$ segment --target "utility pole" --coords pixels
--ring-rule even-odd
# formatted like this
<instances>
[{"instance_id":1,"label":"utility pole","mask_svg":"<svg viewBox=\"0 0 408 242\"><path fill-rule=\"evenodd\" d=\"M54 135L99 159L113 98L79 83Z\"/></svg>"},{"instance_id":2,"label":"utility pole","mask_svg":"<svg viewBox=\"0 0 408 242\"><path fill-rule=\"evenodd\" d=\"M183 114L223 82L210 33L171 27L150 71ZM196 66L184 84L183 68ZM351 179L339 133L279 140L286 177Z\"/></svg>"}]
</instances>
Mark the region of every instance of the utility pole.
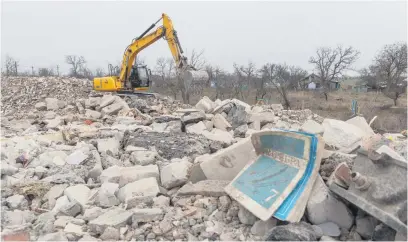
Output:
<instances>
[{"instance_id":1,"label":"utility pole","mask_svg":"<svg viewBox=\"0 0 408 242\"><path fill-rule=\"evenodd\" d=\"M17 65L18 67L17 62L16 60L14 64L15 68L15 76L18 76L18 72Z\"/></svg>"},{"instance_id":2,"label":"utility pole","mask_svg":"<svg viewBox=\"0 0 408 242\"><path fill-rule=\"evenodd\" d=\"M35 67L31 66L32 72L32 76L36 75L34 73L34 68Z\"/></svg>"},{"instance_id":3,"label":"utility pole","mask_svg":"<svg viewBox=\"0 0 408 242\"><path fill-rule=\"evenodd\" d=\"M57 76L59 76L59 65L57 65Z\"/></svg>"}]
</instances>

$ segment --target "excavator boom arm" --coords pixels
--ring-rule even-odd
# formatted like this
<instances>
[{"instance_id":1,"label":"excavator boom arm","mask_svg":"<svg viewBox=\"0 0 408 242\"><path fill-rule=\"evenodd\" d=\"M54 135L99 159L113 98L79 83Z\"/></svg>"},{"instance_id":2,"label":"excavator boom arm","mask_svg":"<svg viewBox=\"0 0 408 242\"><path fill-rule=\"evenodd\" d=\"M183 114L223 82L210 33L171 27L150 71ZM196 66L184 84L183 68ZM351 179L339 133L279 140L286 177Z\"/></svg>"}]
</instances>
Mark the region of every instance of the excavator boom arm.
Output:
<instances>
[{"instance_id":1,"label":"excavator boom arm","mask_svg":"<svg viewBox=\"0 0 408 242\"><path fill-rule=\"evenodd\" d=\"M163 26L160 26L157 30L150 34L143 36L143 35L132 42L126 49L123 57L121 69L119 79L121 82L125 82L129 76L136 57L138 53L155 42L163 36L167 41L174 60L178 69L183 69L186 65L186 58L182 54L182 50L179 43L176 32L173 27L172 21L170 19L166 14L162 14ZM149 29L155 26L153 25Z\"/></svg>"}]
</instances>

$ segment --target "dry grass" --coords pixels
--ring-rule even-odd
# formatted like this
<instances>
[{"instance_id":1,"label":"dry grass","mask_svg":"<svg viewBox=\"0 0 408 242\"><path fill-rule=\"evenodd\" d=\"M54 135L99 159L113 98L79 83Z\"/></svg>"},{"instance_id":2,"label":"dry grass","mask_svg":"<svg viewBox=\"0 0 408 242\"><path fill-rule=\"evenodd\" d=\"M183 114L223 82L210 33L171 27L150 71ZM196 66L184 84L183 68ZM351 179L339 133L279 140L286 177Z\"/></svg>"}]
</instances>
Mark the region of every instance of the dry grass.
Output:
<instances>
[{"instance_id":1,"label":"dry grass","mask_svg":"<svg viewBox=\"0 0 408 242\"><path fill-rule=\"evenodd\" d=\"M372 126L376 131L381 133L386 132L398 132L407 129L407 96L405 95L398 100L398 105L394 108L392 100L386 97L381 93L372 92L362 93L358 93L343 91L337 91L329 93L328 101L326 101L323 95L318 92L310 91L301 91L297 92L289 92L289 98L291 105L291 109L309 109L323 117L332 118L342 120L347 120L352 116L351 107L352 100L357 100L359 108L359 114L363 116L369 122L375 115L377 117ZM206 88L201 96L192 96L190 102L194 104L199 101L202 96L207 96L213 99L216 97L215 89ZM276 91L271 91L264 100L270 104L277 103L281 103L281 98ZM250 104L256 104L255 97L256 90L252 90L244 96L244 101ZM169 95L165 90L154 90L157 92ZM227 95L223 98L233 98ZM176 98L181 99L180 95Z\"/></svg>"}]
</instances>

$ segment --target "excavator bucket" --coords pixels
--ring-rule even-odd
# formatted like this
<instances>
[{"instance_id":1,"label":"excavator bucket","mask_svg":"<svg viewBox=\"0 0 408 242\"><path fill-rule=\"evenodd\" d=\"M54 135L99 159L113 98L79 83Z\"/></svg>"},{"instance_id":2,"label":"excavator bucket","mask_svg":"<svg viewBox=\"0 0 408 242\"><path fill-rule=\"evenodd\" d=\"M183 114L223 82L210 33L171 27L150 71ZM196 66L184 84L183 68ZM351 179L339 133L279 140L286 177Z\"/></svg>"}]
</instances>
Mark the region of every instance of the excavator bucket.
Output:
<instances>
[{"instance_id":1,"label":"excavator bucket","mask_svg":"<svg viewBox=\"0 0 408 242\"><path fill-rule=\"evenodd\" d=\"M183 80L186 86L189 87L196 85L200 85L209 80L209 77L207 72L202 70L197 71L195 70L186 70L182 75Z\"/></svg>"}]
</instances>

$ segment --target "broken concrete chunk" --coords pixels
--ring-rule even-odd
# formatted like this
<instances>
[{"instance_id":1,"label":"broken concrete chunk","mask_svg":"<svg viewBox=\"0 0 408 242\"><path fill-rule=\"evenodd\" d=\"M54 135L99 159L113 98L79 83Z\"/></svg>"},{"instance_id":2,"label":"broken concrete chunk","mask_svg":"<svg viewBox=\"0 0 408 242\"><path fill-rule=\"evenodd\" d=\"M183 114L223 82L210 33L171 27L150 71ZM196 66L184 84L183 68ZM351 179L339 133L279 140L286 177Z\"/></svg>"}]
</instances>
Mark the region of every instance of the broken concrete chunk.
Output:
<instances>
[{"instance_id":1,"label":"broken concrete chunk","mask_svg":"<svg viewBox=\"0 0 408 242\"><path fill-rule=\"evenodd\" d=\"M251 228L251 233L254 235L259 236L263 236L268 232L274 227L276 226L277 222L278 221L274 218L271 218L266 221L258 220L255 222Z\"/></svg>"},{"instance_id":2,"label":"broken concrete chunk","mask_svg":"<svg viewBox=\"0 0 408 242\"><path fill-rule=\"evenodd\" d=\"M317 225L322 231L323 235L335 237L340 236L341 232L339 226L336 224L332 222L327 222L325 223L324 223Z\"/></svg>"},{"instance_id":3,"label":"broken concrete chunk","mask_svg":"<svg viewBox=\"0 0 408 242\"><path fill-rule=\"evenodd\" d=\"M353 223L354 218L349 210L345 204L333 196L329 191L323 180L320 175L316 179L316 180L307 204L307 214L309 221L315 224L321 224L327 222L332 222L336 224L341 228L350 229Z\"/></svg>"},{"instance_id":4,"label":"broken concrete chunk","mask_svg":"<svg viewBox=\"0 0 408 242\"><path fill-rule=\"evenodd\" d=\"M136 196L137 197L152 197L152 199L158 195L160 191L156 178L150 177L151 178L146 178L126 184L126 185L119 189L118 196L119 200L123 202L126 202L132 198Z\"/></svg>"},{"instance_id":5,"label":"broken concrete chunk","mask_svg":"<svg viewBox=\"0 0 408 242\"><path fill-rule=\"evenodd\" d=\"M47 104L44 102L37 102L39 103L35 104L35 108L39 111L43 111L47 110Z\"/></svg>"},{"instance_id":6,"label":"broken concrete chunk","mask_svg":"<svg viewBox=\"0 0 408 242\"><path fill-rule=\"evenodd\" d=\"M313 120L307 120L301 127L301 131L302 131L313 134L322 134L324 133L324 129L322 125Z\"/></svg>"},{"instance_id":7,"label":"broken concrete chunk","mask_svg":"<svg viewBox=\"0 0 408 242\"><path fill-rule=\"evenodd\" d=\"M119 189L119 184L106 182L102 184L98 192L98 204L102 207L110 207L118 205L121 202L117 199L116 194L118 193Z\"/></svg>"},{"instance_id":8,"label":"broken concrete chunk","mask_svg":"<svg viewBox=\"0 0 408 242\"><path fill-rule=\"evenodd\" d=\"M118 183L120 187L132 182L142 179L152 177L159 180L159 171L157 165L148 165L146 166L140 166L124 167L112 166L105 170L103 170L100 179L102 183L107 182Z\"/></svg>"},{"instance_id":9,"label":"broken concrete chunk","mask_svg":"<svg viewBox=\"0 0 408 242\"><path fill-rule=\"evenodd\" d=\"M363 131L364 132L364 136L371 136L375 134L371 127L368 124L364 117L358 116L356 116L351 119L347 120L346 123L351 124L357 127Z\"/></svg>"},{"instance_id":10,"label":"broken concrete chunk","mask_svg":"<svg viewBox=\"0 0 408 242\"><path fill-rule=\"evenodd\" d=\"M138 146L139 150L133 151L131 154L131 155L130 159L133 164L145 166L148 165L155 164L155 162L158 156L158 153L155 151L150 151L140 147L139 148Z\"/></svg>"},{"instance_id":11,"label":"broken concrete chunk","mask_svg":"<svg viewBox=\"0 0 408 242\"><path fill-rule=\"evenodd\" d=\"M244 224L248 225L252 225L259 219L249 211L243 207L241 205L238 213L238 217L241 223Z\"/></svg>"},{"instance_id":12,"label":"broken concrete chunk","mask_svg":"<svg viewBox=\"0 0 408 242\"><path fill-rule=\"evenodd\" d=\"M102 117L102 114L100 112L93 110L86 109L85 113L85 117L92 119L98 119Z\"/></svg>"},{"instance_id":13,"label":"broken concrete chunk","mask_svg":"<svg viewBox=\"0 0 408 242\"><path fill-rule=\"evenodd\" d=\"M58 110L59 108L58 103L58 99L54 98L46 98L45 100L47 108L47 110Z\"/></svg>"},{"instance_id":14,"label":"broken concrete chunk","mask_svg":"<svg viewBox=\"0 0 408 242\"><path fill-rule=\"evenodd\" d=\"M116 138L109 138L105 139L98 139L97 142L98 151L101 152L105 152L110 151L113 155L117 155L119 153L120 141Z\"/></svg>"},{"instance_id":15,"label":"broken concrete chunk","mask_svg":"<svg viewBox=\"0 0 408 242\"><path fill-rule=\"evenodd\" d=\"M119 229L111 227L107 227L104 231L100 237L101 240L106 241L118 241L120 238L120 234Z\"/></svg>"},{"instance_id":16,"label":"broken concrete chunk","mask_svg":"<svg viewBox=\"0 0 408 242\"><path fill-rule=\"evenodd\" d=\"M212 112L212 111L215 106L215 104L206 96L204 96L195 106L196 108L205 112L205 113L209 113Z\"/></svg>"},{"instance_id":17,"label":"broken concrete chunk","mask_svg":"<svg viewBox=\"0 0 408 242\"><path fill-rule=\"evenodd\" d=\"M228 121L220 114L215 114L215 115L212 120L213 123L215 128L225 131L229 131L232 127Z\"/></svg>"},{"instance_id":18,"label":"broken concrete chunk","mask_svg":"<svg viewBox=\"0 0 408 242\"><path fill-rule=\"evenodd\" d=\"M202 111L198 111L194 112L186 113L181 117L181 120L184 124L195 123L202 121L206 119L205 113Z\"/></svg>"},{"instance_id":19,"label":"broken concrete chunk","mask_svg":"<svg viewBox=\"0 0 408 242\"><path fill-rule=\"evenodd\" d=\"M188 172L190 165L190 163L185 161L182 161L178 162L172 163L162 168L161 173L161 183L164 188L169 189L179 186L184 185L188 180Z\"/></svg>"},{"instance_id":20,"label":"broken concrete chunk","mask_svg":"<svg viewBox=\"0 0 408 242\"><path fill-rule=\"evenodd\" d=\"M120 110L124 107L124 103L122 102L117 102L103 108L102 109L102 114L105 115L114 115L118 114Z\"/></svg>"},{"instance_id":21,"label":"broken concrete chunk","mask_svg":"<svg viewBox=\"0 0 408 242\"><path fill-rule=\"evenodd\" d=\"M221 144L227 145L227 146L231 144L233 140L233 134L232 136L229 132L220 130L216 128L214 128L211 132L207 131L206 130L202 132L202 136L203 135L208 139L213 141L217 141L223 143Z\"/></svg>"},{"instance_id":22,"label":"broken concrete chunk","mask_svg":"<svg viewBox=\"0 0 408 242\"><path fill-rule=\"evenodd\" d=\"M125 226L131 218L133 214L133 212L129 210L128 211L120 208L115 207L99 216L95 219L91 220L88 225L89 225L89 230L94 233L98 233L101 234L107 227L111 227L118 228Z\"/></svg>"},{"instance_id":23,"label":"broken concrete chunk","mask_svg":"<svg viewBox=\"0 0 408 242\"><path fill-rule=\"evenodd\" d=\"M361 140L365 133L359 128L351 124L347 123L343 121L331 119L325 119L323 122L324 131L323 138L326 144L334 146L338 148L343 148L347 149L357 144Z\"/></svg>"},{"instance_id":24,"label":"broken concrete chunk","mask_svg":"<svg viewBox=\"0 0 408 242\"><path fill-rule=\"evenodd\" d=\"M250 115L249 122L259 122L261 126L262 126L268 123L273 123L277 121L278 117L275 116L273 112L260 112L258 113L251 113Z\"/></svg>"},{"instance_id":25,"label":"broken concrete chunk","mask_svg":"<svg viewBox=\"0 0 408 242\"><path fill-rule=\"evenodd\" d=\"M64 194L64 195L68 197L70 201L75 201L77 202L84 208L87 202L89 197L90 189L86 186L82 184L78 184L78 185L71 186L65 189Z\"/></svg>"},{"instance_id":26,"label":"broken concrete chunk","mask_svg":"<svg viewBox=\"0 0 408 242\"><path fill-rule=\"evenodd\" d=\"M158 221L162 219L164 214L162 209L158 208L151 208L139 209L135 208L137 209L132 209L133 214L132 217L132 223L147 222Z\"/></svg>"},{"instance_id":27,"label":"broken concrete chunk","mask_svg":"<svg viewBox=\"0 0 408 242\"><path fill-rule=\"evenodd\" d=\"M51 233L40 236L37 241L68 241L68 240L63 231L59 231L57 232Z\"/></svg>"},{"instance_id":28,"label":"broken concrete chunk","mask_svg":"<svg viewBox=\"0 0 408 242\"><path fill-rule=\"evenodd\" d=\"M369 216L365 216L367 217L357 218L356 221L356 232L358 232L361 236L362 238L367 239L371 239L372 236L374 232L375 228L378 223L378 220L373 217Z\"/></svg>"},{"instance_id":29,"label":"broken concrete chunk","mask_svg":"<svg viewBox=\"0 0 408 242\"><path fill-rule=\"evenodd\" d=\"M187 133L196 134L200 134L205 130L207 130L207 128L205 124L204 125L203 121L201 121L195 124L190 124L186 126L186 129Z\"/></svg>"},{"instance_id":30,"label":"broken concrete chunk","mask_svg":"<svg viewBox=\"0 0 408 242\"><path fill-rule=\"evenodd\" d=\"M85 160L88 158L88 155L83 153L83 151L78 149L78 150L75 151L68 156L66 157L65 162L72 165L79 165Z\"/></svg>"},{"instance_id":31,"label":"broken concrete chunk","mask_svg":"<svg viewBox=\"0 0 408 242\"><path fill-rule=\"evenodd\" d=\"M115 96L111 95L104 95L101 99L99 107L101 109L111 104L115 101Z\"/></svg>"},{"instance_id":32,"label":"broken concrete chunk","mask_svg":"<svg viewBox=\"0 0 408 242\"><path fill-rule=\"evenodd\" d=\"M28 209L28 202L23 195L15 195L8 197L6 200L8 207L10 207L12 209L18 209L23 210Z\"/></svg>"},{"instance_id":33,"label":"broken concrete chunk","mask_svg":"<svg viewBox=\"0 0 408 242\"><path fill-rule=\"evenodd\" d=\"M273 228L269 231L269 235L266 236L266 241L317 241L319 236L313 228L313 226L304 222L299 222L301 223L292 223L287 225L277 226Z\"/></svg>"},{"instance_id":34,"label":"broken concrete chunk","mask_svg":"<svg viewBox=\"0 0 408 242\"><path fill-rule=\"evenodd\" d=\"M224 190L224 188L228 185L229 181L213 180L203 180L193 184L190 182L188 183L178 190L177 194L181 196L190 195L195 195L210 196L217 197L227 195Z\"/></svg>"}]
</instances>

